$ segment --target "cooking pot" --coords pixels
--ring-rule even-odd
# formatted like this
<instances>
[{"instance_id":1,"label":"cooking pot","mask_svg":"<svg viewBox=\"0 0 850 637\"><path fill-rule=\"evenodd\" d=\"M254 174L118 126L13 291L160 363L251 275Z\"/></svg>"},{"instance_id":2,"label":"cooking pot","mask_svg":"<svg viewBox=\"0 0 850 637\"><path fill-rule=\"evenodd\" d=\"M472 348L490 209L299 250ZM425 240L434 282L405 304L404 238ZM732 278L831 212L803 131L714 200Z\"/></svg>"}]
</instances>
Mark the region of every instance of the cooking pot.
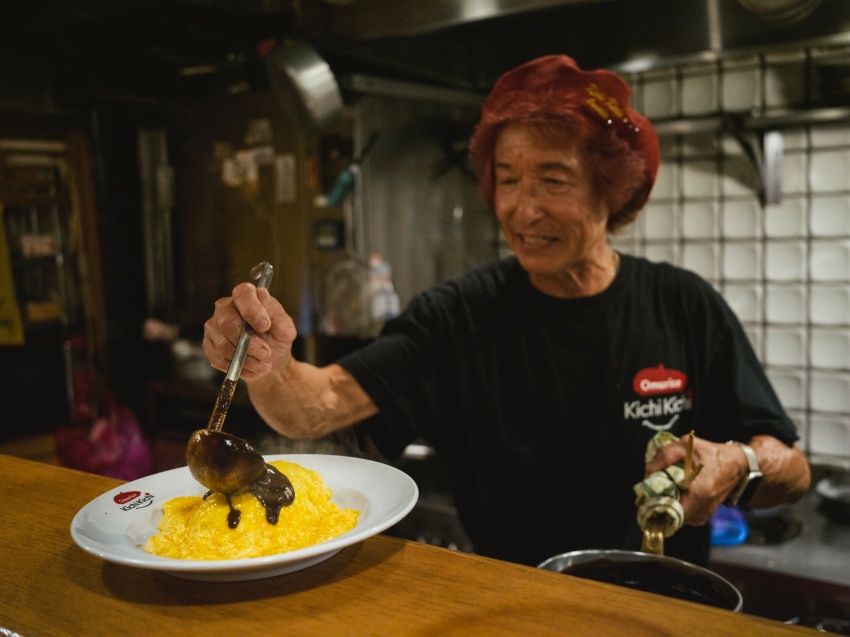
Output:
<instances>
[{"instance_id":1,"label":"cooking pot","mask_svg":"<svg viewBox=\"0 0 850 637\"><path fill-rule=\"evenodd\" d=\"M272 50L265 61L271 88L280 103L296 122L315 132L319 132L335 122L342 115L344 108L341 93L333 73L328 64L313 47L303 41L285 41Z\"/></svg>"},{"instance_id":2,"label":"cooking pot","mask_svg":"<svg viewBox=\"0 0 850 637\"><path fill-rule=\"evenodd\" d=\"M617 585L733 611L740 612L743 605L743 599L738 589L725 579L709 570L672 557L633 551L615 550L580 550L554 556L539 564L538 568Z\"/></svg>"}]
</instances>

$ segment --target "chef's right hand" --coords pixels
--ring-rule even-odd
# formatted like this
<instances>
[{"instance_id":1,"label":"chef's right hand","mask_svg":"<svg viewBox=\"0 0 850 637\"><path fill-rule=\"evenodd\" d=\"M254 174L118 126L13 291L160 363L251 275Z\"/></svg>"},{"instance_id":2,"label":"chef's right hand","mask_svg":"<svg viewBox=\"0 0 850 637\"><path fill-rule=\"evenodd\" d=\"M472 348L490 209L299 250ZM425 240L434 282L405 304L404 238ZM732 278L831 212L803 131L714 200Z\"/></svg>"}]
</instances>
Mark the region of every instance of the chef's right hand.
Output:
<instances>
[{"instance_id":1,"label":"chef's right hand","mask_svg":"<svg viewBox=\"0 0 850 637\"><path fill-rule=\"evenodd\" d=\"M277 367L288 365L292 359L291 348L297 334L294 322L281 305L265 288L258 289L252 283L244 282L235 287L230 297L225 297L216 301L214 314L206 321L204 328L203 350L213 368L226 372L234 355L243 324L246 320L255 332L250 341L241 377L248 382L261 378Z\"/></svg>"}]
</instances>

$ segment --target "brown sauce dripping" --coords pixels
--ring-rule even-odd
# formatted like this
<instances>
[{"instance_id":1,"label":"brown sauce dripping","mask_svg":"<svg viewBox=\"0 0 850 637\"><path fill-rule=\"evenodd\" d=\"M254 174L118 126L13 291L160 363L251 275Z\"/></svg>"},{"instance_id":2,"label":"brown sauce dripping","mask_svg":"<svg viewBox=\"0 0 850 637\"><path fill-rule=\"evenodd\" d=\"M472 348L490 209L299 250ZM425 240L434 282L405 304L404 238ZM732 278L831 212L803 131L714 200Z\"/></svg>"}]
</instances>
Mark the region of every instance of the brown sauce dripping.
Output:
<instances>
[{"instance_id":1,"label":"brown sauce dripping","mask_svg":"<svg viewBox=\"0 0 850 637\"><path fill-rule=\"evenodd\" d=\"M295 499L294 487L288 477L270 464L266 464L266 470L257 480L248 487L247 491L256 497L266 510L266 518L269 523L274 525L278 522L280 510L285 506L289 506ZM231 529L237 528L241 518L241 512L232 505L231 495L225 495L230 510L227 517L228 525ZM214 491L210 490L204 495L204 499L210 496Z\"/></svg>"},{"instance_id":2,"label":"brown sauce dripping","mask_svg":"<svg viewBox=\"0 0 850 637\"><path fill-rule=\"evenodd\" d=\"M664 531L666 520L663 516L652 516L646 523L643 533L643 538L641 548L642 552L650 553L660 555L664 555Z\"/></svg>"}]
</instances>

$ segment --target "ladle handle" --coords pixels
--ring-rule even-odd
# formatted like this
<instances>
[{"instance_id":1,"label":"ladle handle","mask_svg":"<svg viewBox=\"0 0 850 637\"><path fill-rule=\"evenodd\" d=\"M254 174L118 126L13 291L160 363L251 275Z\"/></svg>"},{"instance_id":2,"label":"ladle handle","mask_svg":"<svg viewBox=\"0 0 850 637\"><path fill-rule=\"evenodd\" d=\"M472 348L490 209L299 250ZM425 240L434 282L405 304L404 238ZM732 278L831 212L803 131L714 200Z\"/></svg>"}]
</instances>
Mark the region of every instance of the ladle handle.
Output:
<instances>
[{"instance_id":1,"label":"ladle handle","mask_svg":"<svg viewBox=\"0 0 850 637\"><path fill-rule=\"evenodd\" d=\"M253 333L253 329L245 322L237 344L233 358L226 374L226 379L234 381L239 379L246 356L250 339ZM252 279L257 280L256 288L268 288L273 275L273 266L267 262L263 261L252 269L250 275Z\"/></svg>"}]
</instances>

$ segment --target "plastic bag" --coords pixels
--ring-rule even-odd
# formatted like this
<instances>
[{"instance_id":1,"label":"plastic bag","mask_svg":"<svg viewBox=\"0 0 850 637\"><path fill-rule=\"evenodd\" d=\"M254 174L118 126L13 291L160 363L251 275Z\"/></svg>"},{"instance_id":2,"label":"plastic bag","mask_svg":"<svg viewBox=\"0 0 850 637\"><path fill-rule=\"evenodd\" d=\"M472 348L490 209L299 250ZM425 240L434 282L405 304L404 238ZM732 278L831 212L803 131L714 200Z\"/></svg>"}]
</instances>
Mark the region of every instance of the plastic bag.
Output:
<instances>
[{"instance_id":1,"label":"plastic bag","mask_svg":"<svg viewBox=\"0 0 850 637\"><path fill-rule=\"evenodd\" d=\"M67 467L125 480L132 480L151 474L153 470L153 460L151 450L134 413L109 391L104 389L105 414L98 418L89 426L59 426L56 431L56 450L61 463Z\"/></svg>"}]
</instances>

